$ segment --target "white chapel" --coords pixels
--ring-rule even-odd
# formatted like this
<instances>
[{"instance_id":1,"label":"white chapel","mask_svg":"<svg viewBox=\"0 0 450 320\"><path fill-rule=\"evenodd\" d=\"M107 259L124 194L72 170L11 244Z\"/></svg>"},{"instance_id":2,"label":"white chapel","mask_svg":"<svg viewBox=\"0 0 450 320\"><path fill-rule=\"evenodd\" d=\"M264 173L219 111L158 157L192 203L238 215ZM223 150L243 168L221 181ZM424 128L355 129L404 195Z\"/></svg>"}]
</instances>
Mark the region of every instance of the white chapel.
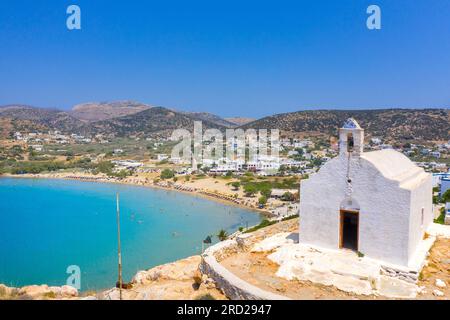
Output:
<instances>
[{"instance_id":1,"label":"white chapel","mask_svg":"<svg viewBox=\"0 0 450 320\"><path fill-rule=\"evenodd\" d=\"M432 208L432 177L401 153L394 150L386 150L363 152L364 140L364 131L354 119L348 119L339 132L339 155L326 163L316 174L301 182L300 199L300 223L299 242L318 247L340 250L353 250L368 257L401 266L407 267L417 262L419 245L433 219Z\"/></svg>"}]
</instances>

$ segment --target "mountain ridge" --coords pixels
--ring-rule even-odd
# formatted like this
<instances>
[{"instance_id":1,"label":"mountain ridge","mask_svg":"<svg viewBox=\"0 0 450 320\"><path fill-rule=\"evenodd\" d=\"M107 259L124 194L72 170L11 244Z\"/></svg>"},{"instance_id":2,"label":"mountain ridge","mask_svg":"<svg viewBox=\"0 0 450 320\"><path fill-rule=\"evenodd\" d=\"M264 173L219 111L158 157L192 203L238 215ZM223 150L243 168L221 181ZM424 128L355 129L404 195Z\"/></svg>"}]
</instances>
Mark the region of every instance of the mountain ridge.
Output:
<instances>
[{"instance_id":1,"label":"mountain ridge","mask_svg":"<svg viewBox=\"0 0 450 320\"><path fill-rule=\"evenodd\" d=\"M445 108L415 109L396 108L386 109L358 110L335 110L331 109L309 110L277 114L248 122L249 118L241 125L207 112L192 112L180 111L163 107L157 107L129 100L110 102L77 104L72 110L66 111L53 108L41 108L20 104L13 104L0 106L0 120L4 127L1 132L3 137L11 137L15 131L44 131L56 130L68 133L78 133L89 135L100 133L112 136L120 136L133 135L142 136L151 135L168 137L173 130L182 128L192 130L194 121L202 121L204 129L213 128L224 130L229 128L278 129L283 132L297 132L336 135L338 129L348 117L355 117L370 136L377 136L384 137L388 140L450 140L450 110ZM73 111L85 110L91 111L100 113L100 120L88 119L74 115ZM102 114L106 110L119 110L116 112ZM95 110L96 105L100 105L99 110Z\"/></svg>"},{"instance_id":2,"label":"mountain ridge","mask_svg":"<svg viewBox=\"0 0 450 320\"><path fill-rule=\"evenodd\" d=\"M323 133L331 135L337 135L337 128L341 127L345 120L351 117L355 118L370 136L379 136L387 138L389 140L450 140L450 109L440 109L436 108L424 109L415 109L393 108L391 109L353 110L308 110L278 114L265 117L239 127L245 129L249 128L258 129L277 129L288 132L308 132Z\"/></svg>"}]
</instances>

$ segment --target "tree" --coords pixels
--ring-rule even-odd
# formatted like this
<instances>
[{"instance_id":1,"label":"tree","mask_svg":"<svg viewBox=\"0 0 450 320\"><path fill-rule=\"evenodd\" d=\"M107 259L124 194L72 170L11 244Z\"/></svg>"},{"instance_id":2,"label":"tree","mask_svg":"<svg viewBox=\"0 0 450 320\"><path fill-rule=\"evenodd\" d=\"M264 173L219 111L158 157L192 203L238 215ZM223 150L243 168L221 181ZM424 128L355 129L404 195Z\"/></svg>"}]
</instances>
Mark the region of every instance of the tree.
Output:
<instances>
[{"instance_id":1,"label":"tree","mask_svg":"<svg viewBox=\"0 0 450 320\"><path fill-rule=\"evenodd\" d=\"M267 197L265 197L264 195L260 197L258 201L260 205L264 206L265 204L266 206L267 201Z\"/></svg>"},{"instance_id":2,"label":"tree","mask_svg":"<svg viewBox=\"0 0 450 320\"><path fill-rule=\"evenodd\" d=\"M260 192L262 196L267 197L265 198L270 198L270 197L272 193L272 189L269 187L264 187Z\"/></svg>"},{"instance_id":3,"label":"tree","mask_svg":"<svg viewBox=\"0 0 450 320\"><path fill-rule=\"evenodd\" d=\"M220 241L223 241L227 239L228 238L228 234L226 230L222 229L221 229L217 235L217 236Z\"/></svg>"},{"instance_id":4,"label":"tree","mask_svg":"<svg viewBox=\"0 0 450 320\"><path fill-rule=\"evenodd\" d=\"M170 179L174 177L175 175L173 171L169 169L164 169L161 173L160 178L163 179Z\"/></svg>"},{"instance_id":5,"label":"tree","mask_svg":"<svg viewBox=\"0 0 450 320\"><path fill-rule=\"evenodd\" d=\"M258 190L257 186L252 183L251 183L244 185L244 191L246 196L249 197L253 197L258 191Z\"/></svg>"},{"instance_id":6,"label":"tree","mask_svg":"<svg viewBox=\"0 0 450 320\"><path fill-rule=\"evenodd\" d=\"M123 179L127 177L131 174L128 170L122 170L118 172L113 175L114 176L120 179Z\"/></svg>"},{"instance_id":7,"label":"tree","mask_svg":"<svg viewBox=\"0 0 450 320\"><path fill-rule=\"evenodd\" d=\"M231 185L234 189L234 191L235 191L239 190L240 186L240 182L236 181L237 182L232 182Z\"/></svg>"},{"instance_id":8,"label":"tree","mask_svg":"<svg viewBox=\"0 0 450 320\"><path fill-rule=\"evenodd\" d=\"M294 201L295 197L294 196L291 192L286 192L282 195L281 200L284 201Z\"/></svg>"},{"instance_id":9,"label":"tree","mask_svg":"<svg viewBox=\"0 0 450 320\"><path fill-rule=\"evenodd\" d=\"M112 169L114 168L114 164L112 162L108 161L101 161L97 166L96 170L101 173L103 173L109 175L112 173Z\"/></svg>"},{"instance_id":10,"label":"tree","mask_svg":"<svg viewBox=\"0 0 450 320\"><path fill-rule=\"evenodd\" d=\"M447 203L445 202L450 202L450 189L448 189L448 190L444 192L441 198L442 200L442 202Z\"/></svg>"}]
</instances>

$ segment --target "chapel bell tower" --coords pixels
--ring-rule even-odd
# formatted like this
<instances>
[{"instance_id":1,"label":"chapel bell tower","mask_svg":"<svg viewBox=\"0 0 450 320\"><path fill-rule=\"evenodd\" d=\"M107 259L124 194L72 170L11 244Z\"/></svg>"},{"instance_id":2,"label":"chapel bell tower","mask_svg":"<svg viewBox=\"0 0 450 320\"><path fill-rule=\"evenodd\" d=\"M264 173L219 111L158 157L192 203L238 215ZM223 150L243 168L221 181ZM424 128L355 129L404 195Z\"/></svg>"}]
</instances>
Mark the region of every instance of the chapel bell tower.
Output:
<instances>
[{"instance_id":1,"label":"chapel bell tower","mask_svg":"<svg viewBox=\"0 0 450 320\"><path fill-rule=\"evenodd\" d=\"M355 119L349 118L344 124L342 128L339 129L339 151L340 155L346 155L350 154L359 156L363 152L364 142L364 131L356 121Z\"/></svg>"}]
</instances>

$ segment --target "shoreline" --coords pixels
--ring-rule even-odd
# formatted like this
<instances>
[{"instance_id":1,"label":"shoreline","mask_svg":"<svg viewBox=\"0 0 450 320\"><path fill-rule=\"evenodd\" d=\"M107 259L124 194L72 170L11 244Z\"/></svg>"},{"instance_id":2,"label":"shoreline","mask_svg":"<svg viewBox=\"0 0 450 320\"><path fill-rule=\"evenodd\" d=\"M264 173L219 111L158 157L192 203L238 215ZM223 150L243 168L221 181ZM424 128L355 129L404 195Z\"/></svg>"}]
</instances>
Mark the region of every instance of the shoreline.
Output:
<instances>
[{"instance_id":1,"label":"shoreline","mask_svg":"<svg viewBox=\"0 0 450 320\"><path fill-rule=\"evenodd\" d=\"M270 212L263 210L251 207L238 203L203 193L201 193L202 190L189 191L172 187L166 187L152 183L140 183L129 181L123 181L105 176L82 175L70 174L66 176L47 174L25 174L21 175L5 174L1 174L0 179L4 178L17 179L37 179L60 180L101 183L106 184L117 184L131 186L152 188L163 191L176 192L180 192L187 195L205 199L227 205L233 206L251 211L265 217L270 216ZM56 292L64 292L63 297L67 299L78 299L83 298L85 294L92 291L90 289L75 292L66 285L58 286L52 286L45 284L29 284L17 287L0 283L0 289L13 292L15 289L18 292L29 290L40 290ZM175 260L162 265L157 265L150 268L157 268L164 265L177 263L191 257L180 257ZM102 288L93 292L102 293L112 289L110 288Z\"/></svg>"},{"instance_id":2,"label":"shoreline","mask_svg":"<svg viewBox=\"0 0 450 320\"><path fill-rule=\"evenodd\" d=\"M0 175L0 178L27 179L50 179L74 181L117 184L141 187L153 188L155 189L176 192L180 192L184 194L209 200L223 204L237 207L255 212L269 218L273 215L268 210L260 209L226 199L208 194L203 190L195 190L191 191L169 187L162 186L154 183L139 183L127 181L123 181L113 178L103 176L85 175L87 176L73 174L73 175L64 176L36 174L27 174L15 175L7 173ZM241 198L236 200L242 200Z\"/></svg>"}]
</instances>

